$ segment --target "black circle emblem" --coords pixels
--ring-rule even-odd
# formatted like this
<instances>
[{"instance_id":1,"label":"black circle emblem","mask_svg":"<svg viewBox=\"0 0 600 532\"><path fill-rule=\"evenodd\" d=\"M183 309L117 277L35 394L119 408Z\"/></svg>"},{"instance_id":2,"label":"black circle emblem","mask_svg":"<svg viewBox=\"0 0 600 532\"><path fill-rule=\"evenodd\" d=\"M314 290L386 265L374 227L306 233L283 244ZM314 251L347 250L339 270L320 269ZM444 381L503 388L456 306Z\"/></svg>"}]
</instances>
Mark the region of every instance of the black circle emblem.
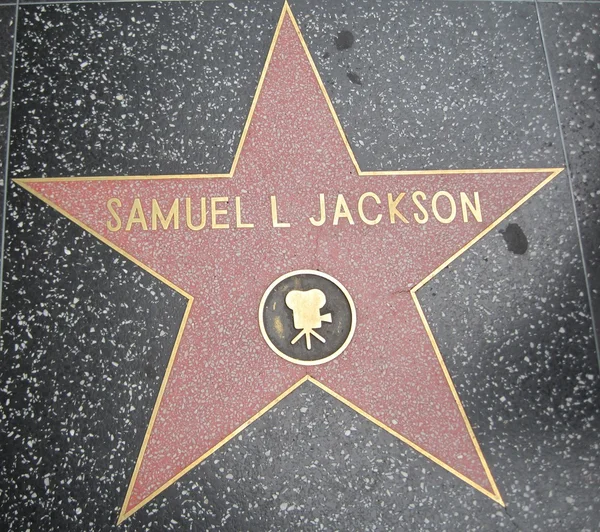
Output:
<instances>
[{"instance_id":1,"label":"black circle emblem","mask_svg":"<svg viewBox=\"0 0 600 532\"><path fill-rule=\"evenodd\" d=\"M270 348L280 356L291 362L302 365L315 365L329 362L342 353L352 339L356 322L355 308L351 296L341 283L329 275L314 270L299 270L283 275L272 283L263 296L260 304L259 319L262 334Z\"/></svg>"}]
</instances>

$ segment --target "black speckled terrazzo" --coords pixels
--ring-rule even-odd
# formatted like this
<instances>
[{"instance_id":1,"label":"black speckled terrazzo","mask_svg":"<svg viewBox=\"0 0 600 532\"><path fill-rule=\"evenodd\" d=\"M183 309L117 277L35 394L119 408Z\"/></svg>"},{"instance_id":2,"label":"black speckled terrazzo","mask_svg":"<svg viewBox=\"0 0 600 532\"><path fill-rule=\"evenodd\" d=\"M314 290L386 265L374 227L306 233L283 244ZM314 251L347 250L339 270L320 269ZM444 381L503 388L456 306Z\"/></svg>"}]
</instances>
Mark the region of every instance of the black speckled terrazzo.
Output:
<instances>
[{"instance_id":1,"label":"black speckled terrazzo","mask_svg":"<svg viewBox=\"0 0 600 532\"><path fill-rule=\"evenodd\" d=\"M0 9L0 177L0 198L4 196L4 185L5 173L7 132L8 124L9 106L10 86L12 67L13 37L15 8L12 6L1 6ZM4 212L4 199L0 208L0 215ZM0 246L3 240L3 235L0 235Z\"/></svg>"},{"instance_id":2,"label":"black speckled terrazzo","mask_svg":"<svg viewBox=\"0 0 600 532\"><path fill-rule=\"evenodd\" d=\"M130 475L170 353L185 306L180 296L51 210L13 188L8 208L4 288L2 381L1 498L3 529L20 530L32 529L61 530L91 529L83 525L102 515L110 516L122 501L124 485ZM35 226L22 222L35 217Z\"/></svg>"},{"instance_id":3,"label":"black speckled terrazzo","mask_svg":"<svg viewBox=\"0 0 600 532\"><path fill-rule=\"evenodd\" d=\"M507 510L517 530L594 530L598 521L599 494L588 488L600 483L600 471L598 467L600 382L589 310L582 302L585 298L585 287L577 236L571 208L568 182L565 176L558 179L534 198L497 231L421 289L419 296L434 327L435 337L444 339L441 348L463 403L484 448L497 459L491 466L508 501ZM528 243L525 251L508 238L507 233L517 231Z\"/></svg>"},{"instance_id":4,"label":"black speckled terrazzo","mask_svg":"<svg viewBox=\"0 0 600 532\"><path fill-rule=\"evenodd\" d=\"M185 307L184 298L14 184L9 185L5 231L0 384L0 529L13 531L180 530L597 530L600 522L600 378L578 230L579 223L596 318L600 314L597 246L599 177L595 117L600 46L598 4L540 5L546 50L534 2L366 2L303 1L290 3L350 141L363 169L555 167L566 165L554 97L558 102L578 217L574 213L569 177L565 172L419 291L419 297L461 399L507 507L499 505L309 382L302 386L122 524L116 522ZM102 3L20 6L10 158L10 177L228 172L283 2L226 2ZM0 91L9 77L13 7L0 7ZM0 93L0 121L7 112L8 93Z\"/></svg>"},{"instance_id":5,"label":"black speckled terrazzo","mask_svg":"<svg viewBox=\"0 0 600 532\"><path fill-rule=\"evenodd\" d=\"M8 115L10 79L12 67L12 51L15 8L10 6L0 7L0 114L0 121L2 133L2 137L0 149L3 155L6 148L6 132ZM4 155L0 160L0 170L4 176Z\"/></svg>"},{"instance_id":6,"label":"black speckled terrazzo","mask_svg":"<svg viewBox=\"0 0 600 532\"><path fill-rule=\"evenodd\" d=\"M113 3L109 4L28 6L23 8L20 22L13 127L12 172L14 176L136 175L194 172L214 173L230 167L258 80L256 74L261 70L279 12L278 3L229 3L212 1L207 3L169 2L158 4ZM50 55L40 50L53 50Z\"/></svg>"},{"instance_id":7,"label":"black speckled terrazzo","mask_svg":"<svg viewBox=\"0 0 600 532\"><path fill-rule=\"evenodd\" d=\"M598 32L600 27L600 4L575 4L565 5L543 4L540 9L562 125L577 210L579 215L581 234L595 313L596 330L600 330L600 239L598 229L598 221L600 217L600 192L597 175L600 164L600 152L596 128L600 115L598 99L600 95L600 77Z\"/></svg>"},{"instance_id":8,"label":"black speckled terrazzo","mask_svg":"<svg viewBox=\"0 0 600 532\"><path fill-rule=\"evenodd\" d=\"M368 0L338 3L334 9L319 1L294 2L299 19L330 94L362 167L366 169L423 169L502 167L544 167L562 164L562 154L543 51L539 44L539 31L535 7L532 3L510 2L479 2L399 1L386 3L376 11ZM351 32L354 40L351 47L339 49L334 38L343 31Z\"/></svg>"}]
</instances>

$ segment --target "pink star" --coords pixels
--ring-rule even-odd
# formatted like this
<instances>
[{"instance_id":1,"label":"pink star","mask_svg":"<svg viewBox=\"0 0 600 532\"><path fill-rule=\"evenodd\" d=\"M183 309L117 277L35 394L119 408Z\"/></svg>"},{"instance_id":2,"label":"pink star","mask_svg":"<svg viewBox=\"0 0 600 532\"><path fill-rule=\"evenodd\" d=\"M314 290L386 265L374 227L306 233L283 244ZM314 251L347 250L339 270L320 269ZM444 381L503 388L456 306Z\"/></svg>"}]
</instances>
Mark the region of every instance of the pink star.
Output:
<instances>
[{"instance_id":1,"label":"pink star","mask_svg":"<svg viewBox=\"0 0 600 532\"><path fill-rule=\"evenodd\" d=\"M189 302L158 397L119 520L127 518L303 382L310 380L499 503L503 502L419 304L415 291L557 174L561 169L517 170L362 172L357 164L287 4L282 14L232 169L227 175L30 179L15 181L188 298ZM258 320L259 303L267 287L278 277L290 271L307 269L323 271L343 283L356 303L356 333L344 352L332 361L316 366L297 365L274 354L261 335ZM320 226L322 193L326 218Z\"/></svg>"}]
</instances>

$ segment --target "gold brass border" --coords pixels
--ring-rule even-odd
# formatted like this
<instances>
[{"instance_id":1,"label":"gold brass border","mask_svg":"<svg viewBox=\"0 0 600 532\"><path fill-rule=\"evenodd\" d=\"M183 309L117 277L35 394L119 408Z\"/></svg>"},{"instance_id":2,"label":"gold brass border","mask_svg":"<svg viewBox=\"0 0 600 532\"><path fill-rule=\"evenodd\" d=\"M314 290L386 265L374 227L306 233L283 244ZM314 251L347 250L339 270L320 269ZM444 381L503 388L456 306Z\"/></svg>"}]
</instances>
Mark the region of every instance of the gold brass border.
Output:
<instances>
[{"instance_id":1,"label":"gold brass border","mask_svg":"<svg viewBox=\"0 0 600 532\"><path fill-rule=\"evenodd\" d=\"M341 354L347 347L352 339L356 328L356 309L352 298L346 288L335 278L325 273L315 270L297 270L285 274L279 277L269 285L262 297L259 306L259 324L261 333L267 344L275 353L287 361L298 365L307 366L314 366L323 364L331 361ZM342 291L349 303L352 317L350 330L346 339L340 348L326 358L314 361L303 361L290 357L278 349L271 341L265 329L263 316L264 306L267 298L270 293L275 287L280 282L294 275L299 275L302 274L310 274L322 277L332 282Z\"/></svg>"},{"instance_id":2,"label":"gold brass border","mask_svg":"<svg viewBox=\"0 0 600 532\"><path fill-rule=\"evenodd\" d=\"M145 436L118 520L119 524L209 456L304 382L310 381L401 440L436 463L500 504L504 504L475 437L417 297L416 291L463 253L559 174L565 168L415 170L383 171L362 171L359 166L297 23L286 0L277 24L274 34L231 168L228 173L208 174L185 174L133 176L59 177L52 179L57 182L107 180L121 181L140 180L199 179L231 178L235 172L278 37L285 15L289 16L296 31L348 153L359 176L391 175L396 176L423 176L469 174L486 174L549 173L548 177L526 196L410 290L414 302L469 432L493 488L493 493L489 492L423 449L308 375L298 381L233 432L129 511L124 511L127 507L146 447L178 349L180 340L194 299L191 295L101 235L32 188L29 184L45 181L47 178L20 178L11 180L110 247L188 299L188 303L179 330L155 404Z\"/></svg>"}]
</instances>

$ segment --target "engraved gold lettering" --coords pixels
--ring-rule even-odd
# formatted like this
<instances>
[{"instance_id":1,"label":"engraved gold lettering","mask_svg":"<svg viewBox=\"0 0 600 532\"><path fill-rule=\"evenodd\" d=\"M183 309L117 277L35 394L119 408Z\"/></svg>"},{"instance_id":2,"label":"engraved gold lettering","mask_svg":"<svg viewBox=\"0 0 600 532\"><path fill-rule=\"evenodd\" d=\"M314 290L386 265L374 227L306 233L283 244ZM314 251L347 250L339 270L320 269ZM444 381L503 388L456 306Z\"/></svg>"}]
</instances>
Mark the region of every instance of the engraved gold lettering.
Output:
<instances>
[{"instance_id":1,"label":"engraved gold lettering","mask_svg":"<svg viewBox=\"0 0 600 532\"><path fill-rule=\"evenodd\" d=\"M396 223L396 217L400 219L403 223L409 223L405 216L397 209L398 203L402 200L406 193L402 192L394 200L391 193L387 193L388 201L388 205L390 220L392 224ZM414 193L413 198L414 200Z\"/></svg>"},{"instance_id":2,"label":"engraved gold lettering","mask_svg":"<svg viewBox=\"0 0 600 532\"><path fill-rule=\"evenodd\" d=\"M125 229L126 231L130 231L133 224L135 223L139 223L143 230L148 230L148 226L145 217L140 200L139 198L135 198L131 208L127 223Z\"/></svg>"},{"instance_id":3,"label":"engraved gold lettering","mask_svg":"<svg viewBox=\"0 0 600 532\"><path fill-rule=\"evenodd\" d=\"M172 222L175 230L179 230L179 199L174 200L168 213L166 219L156 199L152 199L151 222L152 230L156 230L158 226L158 221L160 221L161 225L164 230L167 230Z\"/></svg>"},{"instance_id":4,"label":"engraved gold lettering","mask_svg":"<svg viewBox=\"0 0 600 532\"><path fill-rule=\"evenodd\" d=\"M340 218L346 218L351 225L354 225L354 221L350 212L348 206L344 197L342 194L338 194L334 215L333 221L333 225L338 225Z\"/></svg>"},{"instance_id":5,"label":"engraved gold lettering","mask_svg":"<svg viewBox=\"0 0 600 532\"><path fill-rule=\"evenodd\" d=\"M309 220L313 226L321 226L326 222L325 201L324 194L320 193L322 194L319 194L320 214L320 218L321 219L317 220L313 217L310 217Z\"/></svg>"},{"instance_id":6,"label":"engraved gold lettering","mask_svg":"<svg viewBox=\"0 0 600 532\"><path fill-rule=\"evenodd\" d=\"M456 204L454 199L451 194L445 191L439 191L433 196L431 205L435 218L442 223L446 224L451 223L455 219L456 215ZM444 197L448 199L450 206L450 213L448 217L444 217L439 213L437 205L438 199Z\"/></svg>"},{"instance_id":7,"label":"engraved gold lettering","mask_svg":"<svg viewBox=\"0 0 600 532\"><path fill-rule=\"evenodd\" d=\"M204 228L206 223L206 198L204 197L201 198L201 220L199 225L194 225L192 219L192 212L191 199L187 196L185 200L186 210L186 223L187 227L191 230L196 231L200 230Z\"/></svg>"},{"instance_id":8,"label":"engraved gold lettering","mask_svg":"<svg viewBox=\"0 0 600 532\"><path fill-rule=\"evenodd\" d=\"M236 216L236 227L239 228L253 228L255 224L251 223L243 223L241 220L241 204L240 197L235 196Z\"/></svg>"},{"instance_id":9,"label":"engraved gold lettering","mask_svg":"<svg viewBox=\"0 0 600 532\"><path fill-rule=\"evenodd\" d=\"M227 203L229 199L228 197L211 197L211 224L213 229L229 229L229 223L221 223L217 222L217 216L222 215L227 215L228 213L227 208L223 209L217 208L217 203Z\"/></svg>"},{"instance_id":10,"label":"engraved gold lettering","mask_svg":"<svg viewBox=\"0 0 600 532\"><path fill-rule=\"evenodd\" d=\"M473 195L475 205L470 201L466 193L462 192L460 194L461 205L463 221L468 222L467 206L478 223L479 222L482 222L482 215L479 194L476 190Z\"/></svg>"},{"instance_id":11,"label":"engraved gold lettering","mask_svg":"<svg viewBox=\"0 0 600 532\"><path fill-rule=\"evenodd\" d=\"M439 223L448 224L460 219L461 215L464 223L471 221L482 223L483 219L480 192L460 192L460 201L447 191L442 190L434 193L429 202L426 193L417 189L410 196L415 209L412 216L418 224L426 224L432 215ZM137 223L144 230L176 230L180 228L183 205L180 206L181 199L175 198L170 205L168 212L162 208L157 199L151 199L151 211L144 211L140 198L134 198L125 223L122 200L116 197L112 197L107 200L106 206L109 216L106 222L107 229L113 233L121 230L130 231ZM188 230L198 231L207 228L208 209L210 207L210 221L212 229L228 229L233 226L233 220L228 221L229 209L229 196L221 197L199 197L199 205L194 203L195 198L185 197L185 225ZM371 226L380 224L385 216L383 202L379 195L369 191L359 196L356 206L359 218L365 224ZM390 223L395 224L399 221L405 224L411 223L403 213L402 200L406 199L407 191L398 194L387 193L387 204ZM342 219L346 219L349 225L355 225L355 215L349 207L344 195L340 193L337 197L333 217L333 225L337 227ZM311 225L318 227L323 226L328 219L325 194L321 193L319 197L319 210L316 216L308 216ZM242 196L235 196L235 228L255 228L255 223L248 221L242 211ZM290 228L291 224L280 220L276 195L271 195L270 199L272 228ZM195 204L197 209L193 211Z\"/></svg>"},{"instance_id":12,"label":"engraved gold lettering","mask_svg":"<svg viewBox=\"0 0 600 532\"><path fill-rule=\"evenodd\" d=\"M107 208L112 217L113 217L114 221L110 220L107 221L107 226L108 230L114 232L120 230L122 226L122 222L120 217L116 211L115 212L115 207L122 207L121 201L117 198L110 198L107 202Z\"/></svg>"},{"instance_id":13,"label":"engraved gold lettering","mask_svg":"<svg viewBox=\"0 0 600 532\"><path fill-rule=\"evenodd\" d=\"M375 202L378 206L381 202L380 198L373 192L366 192L359 197L358 204L358 210L359 216L364 223L368 225L375 225L379 223L382 218L382 214L380 213L373 219L367 218L364 213L363 204L366 198L373 198Z\"/></svg>"},{"instance_id":14,"label":"engraved gold lettering","mask_svg":"<svg viewBox=\"0 0 600 532\"><path fill-rule=\"evenodd\" d=\"M415 220L420 224L425 224L428 220L429 216L428 213L418 199L425 200L426 196L424 192L420 191L415 191L412 195L412 200L416 207L420 210L422 214L420 217L418 213L413 214Z\"/></svg>"},{"instance_id":15,"label":"engraved gold lettering","mask_svg":"<svg viewBox=\"0 0 600 532\"><path fill-rule=\"evenodd\" d=\"M278 219L277 200L275 195L270 196L271 208L272 222L272 226L279 228L290 227L290 223L284 222L279 222Z\"/></svg>"}]
</instances>

